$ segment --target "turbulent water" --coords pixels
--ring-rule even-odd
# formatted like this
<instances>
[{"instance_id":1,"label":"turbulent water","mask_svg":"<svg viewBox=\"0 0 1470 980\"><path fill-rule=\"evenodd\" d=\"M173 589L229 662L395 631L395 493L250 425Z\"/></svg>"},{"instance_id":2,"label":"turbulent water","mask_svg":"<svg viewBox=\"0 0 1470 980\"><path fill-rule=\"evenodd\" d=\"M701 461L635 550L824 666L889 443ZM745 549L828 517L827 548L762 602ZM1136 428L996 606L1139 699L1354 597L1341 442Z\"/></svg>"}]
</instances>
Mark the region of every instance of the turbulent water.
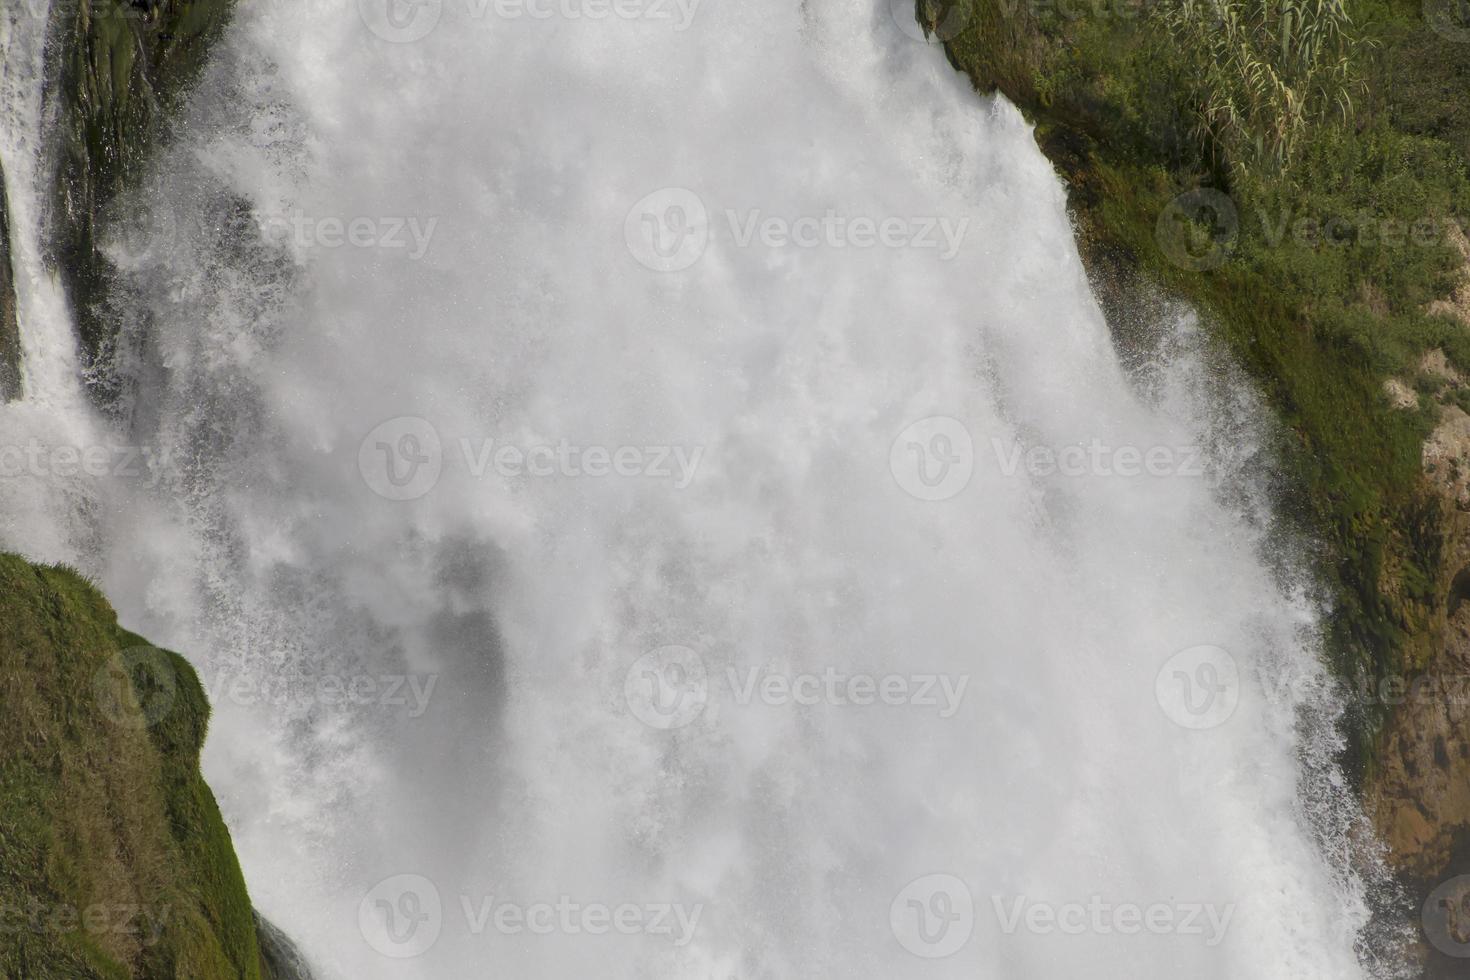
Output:
<instances>
[{"instance_id":1,"label":"turbulent water","mask_svg":"<svg viewBox=\"0 0 1470 980\"><path fill-rule=\"evenodd\" d=\"M3 142L20 271L27 400L0 409L5 466L0 546L92 573L132 629L191 653L216 706L205 769L230 823L253 896L328 978L629 977L1351 978L1375 972L1356 952L1367 911L1350 844L1357 820L1329 763L1331 706L1315 702L1314 610L1269 551L1252 398L1195 343L1187 318L1160 327L1160 352L1125 371L1083 275L1058 181L1014 108L980 98L885 0L404 4L244 3L150 179L109 235L123 278L119 371L133 393L106 419L88 406L56 277L41 261L46 172L38 19L13 6L5 27Z\"/></svg>"}]
</instances>

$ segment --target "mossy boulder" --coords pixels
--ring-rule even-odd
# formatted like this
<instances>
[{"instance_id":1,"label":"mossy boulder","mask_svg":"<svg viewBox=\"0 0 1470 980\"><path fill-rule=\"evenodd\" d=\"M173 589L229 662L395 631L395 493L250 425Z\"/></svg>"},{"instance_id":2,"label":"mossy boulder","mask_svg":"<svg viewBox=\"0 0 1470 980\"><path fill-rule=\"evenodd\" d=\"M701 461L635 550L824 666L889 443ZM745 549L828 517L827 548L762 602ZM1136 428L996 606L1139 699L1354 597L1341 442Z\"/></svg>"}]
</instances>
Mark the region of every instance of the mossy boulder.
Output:
<instances>
[{"instance_id":1,"label":"mossy boulder","mask_svg":"<svg viewBox=\"0 0 1470 980\"><path fill-rule=\"evenodd\" d=\"M36 566L14 556L0 555L0 917L0 976L41 980L249 978L292 976L266 970L257 924L238 862L215 799L200 774L199 758L210 715L205 693L189 662L120 628L113 609L87 581L68 569Z\"/></svg>"}]
</instances>

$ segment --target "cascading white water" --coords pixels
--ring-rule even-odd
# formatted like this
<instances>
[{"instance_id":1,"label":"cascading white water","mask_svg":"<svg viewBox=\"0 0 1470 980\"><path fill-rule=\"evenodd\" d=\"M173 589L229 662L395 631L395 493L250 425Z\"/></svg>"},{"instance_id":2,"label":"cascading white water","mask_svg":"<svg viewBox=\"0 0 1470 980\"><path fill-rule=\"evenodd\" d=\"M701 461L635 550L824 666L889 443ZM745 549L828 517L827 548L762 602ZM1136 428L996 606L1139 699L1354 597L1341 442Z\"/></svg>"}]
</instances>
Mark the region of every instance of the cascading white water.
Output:
<instances>
[{"instance_id":1,"label":"cascading white water","mask_svg":"<svg viewBox=\"0 0 1470 980\"><path fill-rule=\"evenodd\" d=\"M66 555L94 543L86 528L100 495L109 492L92 481L48 471L42 479L33 475L28 452L33 445L78 447L107 444L111 436L90 413L86 396L76 379L79 369L73 324L58 275L44 263L41 231L50 177L44 154L43 62L49 5L45 0L23 0L0 8L0 167L5 173L19 320L21 324L22 368L26 399L0 408L3 420L0 441L10 452L0 463L0 478L3 482L5 544L41 555Z\"/></svg>"},{"instance_id":2,"label":"cascading white water","mask_svg":"<svg viewBox=\"0 0 1470 980\"><path fill-rule=\"evenodd\" d=\"M1265 508L1237 460L1255 449L1250 399L1190 346L1132 378L1121 368L1079 265L1059 183L1012 107L983 99L875 0L529 5L453 0L390 7L363 3L243 4L151 186L139 194L154 234L120 236L113 255L126 273L136 395L120 432L92 420L72 375L48 355L66 315L36 245L34 103L6 48L5 157L21 237L29 396L0 410L5 443L141 446L140 465L90 479L29 472L7 479L0 545L93 572L132 628L191 653L216 704L205 768L228 816L254 897L330 977L1324 977L1364 976L1353 947L1367 910L1346 855L1352 808L1329 793L1331 733L1296 722L1322 675L1312 652L1313 611L1263 560ZM1167 475L1048 474L1012 452L1093 445L1167 450ZM1230 661L1170 658L1202 646L1224 648L1237 666L1229 717L1194 718L1169 692ZM497 449L626 448L624 476L557 461L539 476ZM828 677L896 684L887 703L858 705ZM544 903L552 931L514 928L514 912ZM797 704L762 678L812 676ZM1208 476L1192 467L1192 446L1214 447ZM631 907L623 929L585 911ZM864 246L859 217L894 233ZM667 934L651 927L660 905L677 906Z\"/></svg>"}]
</instances>

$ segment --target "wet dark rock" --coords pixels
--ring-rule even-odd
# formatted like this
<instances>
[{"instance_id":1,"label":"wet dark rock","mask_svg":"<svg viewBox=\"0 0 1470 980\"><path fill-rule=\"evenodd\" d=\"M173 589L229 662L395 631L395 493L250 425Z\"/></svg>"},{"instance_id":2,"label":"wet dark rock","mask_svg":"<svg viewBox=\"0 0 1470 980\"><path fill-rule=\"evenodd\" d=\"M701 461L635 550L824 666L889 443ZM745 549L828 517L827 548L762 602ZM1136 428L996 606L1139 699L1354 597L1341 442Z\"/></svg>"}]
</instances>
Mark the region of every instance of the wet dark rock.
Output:
<instances>
[{"instance_id":1,"label":"wet dark rock","mask_svg":"<svg viewBox=\"0 0 1470 980\"><path fill-rule=\"evenodd\" d=\"M12 400L21 394L19 330L11 251L8 212L3 170L0 170L0 402Z\"/></svg>"},{"instance_id":2,"label":"wet dark rock","mask_svg":"<svg viewBox=\"0 0 1470 980\"><path fill-rule=\"evenodd\" d=\"M132 187L159 142L167 137L166 124L183 103L210 47L229 18L234 0L81 0L55 5L48 56L48 99L60 128L53 219L49 231L51 258L58 266L76 316L84 366L91 380L105 391L106 370L119 326L106 301L113 275L112 265L98 248L104 223L117 218L115 207L124 191Z\"/></svg>"}]
</instances>

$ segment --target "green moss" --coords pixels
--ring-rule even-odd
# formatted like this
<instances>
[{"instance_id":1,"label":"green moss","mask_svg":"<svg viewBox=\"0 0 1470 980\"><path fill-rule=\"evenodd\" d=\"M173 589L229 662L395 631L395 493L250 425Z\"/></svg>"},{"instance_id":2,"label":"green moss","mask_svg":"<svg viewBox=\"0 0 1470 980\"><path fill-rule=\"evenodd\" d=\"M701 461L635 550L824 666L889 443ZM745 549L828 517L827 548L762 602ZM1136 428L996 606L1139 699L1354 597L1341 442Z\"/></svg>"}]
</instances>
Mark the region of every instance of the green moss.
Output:
<instances>
[{"instance_id":1,"label":"green moss","mask_svg":"<svg viewBox=\"0 0 1470 980\"><path fill-rule=\"evenodd\" d=\"M964 29L946 44L949 59L983 91L1001 90L1036 122L1039 143L1067 178L1083 251L1116 331L1129 330L1125 304L1138 301L1139 289L1117 285L1118 278L1190 300L1256 380L1285 426L1280 455L1286 470L1285 520L1323 544L1318 564L1334 608L1327 631L1335 667L1353 679L1420 670L1446 617L1442 505L1420 474L1420 445L1436 421L1432 399L1418 412L1392 409L1382 390L1390 374L1416 383L1421 355L1438 346L1457 367L1470 367L1470 330L1424 310L1453 291L1464 272L1448 228L1470 222L1470 99L1470 44L1452 44L1429 29L1416 2L1362 0L1347 6L1366 42L1353 47L1351 69L1363 85L1351 125L1323 118L1311 122L1290 168L1268 175L1226 167L1197 136L1198 108L1188 96L1200 54L1176 43L1158 23L1124 0L1058 5L1047 0L955 0ZM1161 248L1157 224L1177 195L1204 186L1228 196L1239 218L1229 257L1213 269L1185 269ZM1384 717L1371 711L1353 720L1354 762L1366 773Z\"/></svg>"},{"instance_id":2,"label":"green moss","mask_svg":"<svg viewBox=\"0 0 1470 980\"><path fill-rule=\"evenodd\" d=\"M14 556L0 556L0 765L0 930L0 975L32 978L260 978L260 954L252 909L227 830L199 768L199 754L208 724L208 701L195 673L181 656L156 649L118 627L114 613L94 588L71 570L35 567Z\"/></svg>"}]
</instances>

